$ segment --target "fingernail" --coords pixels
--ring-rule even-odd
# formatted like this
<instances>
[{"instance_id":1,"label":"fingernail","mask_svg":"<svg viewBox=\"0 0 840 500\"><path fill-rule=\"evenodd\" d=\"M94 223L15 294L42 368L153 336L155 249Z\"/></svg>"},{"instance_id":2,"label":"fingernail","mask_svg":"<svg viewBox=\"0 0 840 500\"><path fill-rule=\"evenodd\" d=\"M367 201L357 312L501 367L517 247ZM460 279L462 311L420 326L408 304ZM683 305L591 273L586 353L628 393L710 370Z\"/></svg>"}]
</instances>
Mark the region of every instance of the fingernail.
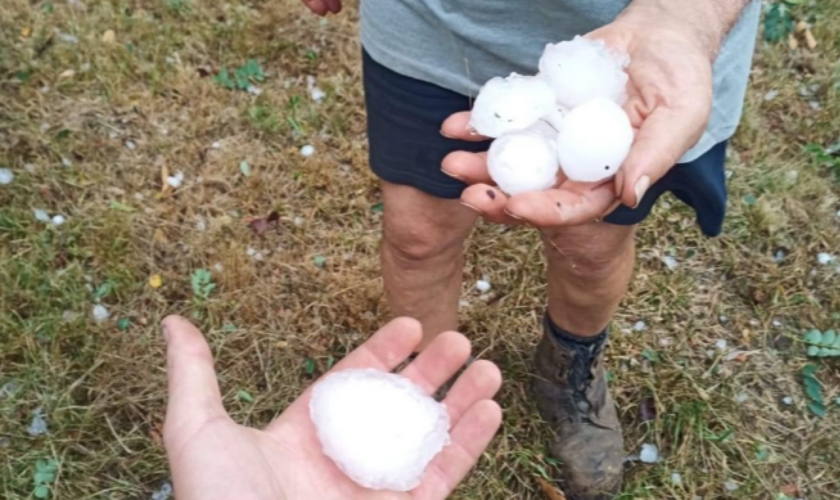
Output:
<instances>
[{"instance_id":1,"label":"fingernail","mask_svg":"<svg viewBox=\"0 0 840 500\"><path fill-rule=\"evenodd\" d=\"M606 217L616 210L621 204L621 200L619 199L614 201L602 215L601 218L605 218Z\"/></svg>"},{"instance_id":2,"label":"fingernail","mask_svg":"<svg viewBox=\"0 0 840 500\"><path fill-rule=\"evenodd\" d=\"M166 343L168 344L170 340L170 334L168 329L166 325L164 324L165 325L161 325L161 327L162 335Z\"/></svg>"},{"instance_id":3,"label":"fingernail","mask_svg":"<svg viewBox=\"0 0 840 500\"><path fill-rule=\"evenodd\" d=\"M506 209L504 210L507 215L514 219L522 221L524 220L522 217L515 214Z\"/></svg>"},{"instance_id":4,"label":"fingernail","mask_svg":"<svg viewBox=\"0 0 840 500\"><path fill-rule=\"evenodd\" d=\"M474 211L479 214L483 215L483 211L465 202L461 201L460 204Z\"/></svg>"},{"instance_id":5,"label":"fingernail","mask_svg":"<svg viewBox=\"0 0 840 500\"><path fill-rule=\"evenodd\" d=\"M634 209L640 205L644 195L650 186L650 178L646 175L640 178L635 185L636 204L634 207Z\"/></svg>"},{"instance_id":6,"label":"fingernail","mask_svg":"<svg viewBox=\"0 0 840 500\"><path fill-rule=\"evenodd\" d=\"M448 176L458 180L462 180L464 179L460 176L442 169L441 168L441 172Z\"/></svg>"},{"instance_id":7,"label":"fingernail","mask_svg":"<svg viewBox=\"0 0 840 500\"><path fill-rule=\"evenodd\" d=\"M445 133L443 129L442 130L441 128L440 133L443 137L445 137L449 139L455 139L455 137L451 136L446 133Z\"/></svg>"}]
</instances>

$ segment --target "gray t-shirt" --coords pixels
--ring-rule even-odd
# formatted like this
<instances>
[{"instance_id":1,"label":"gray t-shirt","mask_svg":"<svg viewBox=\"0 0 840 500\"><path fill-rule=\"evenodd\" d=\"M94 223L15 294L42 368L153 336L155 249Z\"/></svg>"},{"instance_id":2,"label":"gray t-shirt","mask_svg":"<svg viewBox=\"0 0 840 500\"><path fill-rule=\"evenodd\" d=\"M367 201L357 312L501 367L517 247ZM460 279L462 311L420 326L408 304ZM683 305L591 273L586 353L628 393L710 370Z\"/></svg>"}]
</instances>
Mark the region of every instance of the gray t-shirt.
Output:
<instances>
[{"instance_id":1,"label":"gray t-shirt","mask_svg":"<svg viewBox=\"0 0 840 500\"><path fill-rule=\"evenodd\" d=\"M524 74L536 74L538 61L546 44L570 39L609 23L629 4L631 0L361 0L361 36L363 45L374 60L398 73L435 84L474 97L483 83L495 76L506 76L513 71ZM738 22L729 33L714 65L714 102L710 121L699 143L681 158L682 162L692 161L734 133L740 120L758 26L761 4L759 0L751 0Z\"/></svg>"}]
</instances>

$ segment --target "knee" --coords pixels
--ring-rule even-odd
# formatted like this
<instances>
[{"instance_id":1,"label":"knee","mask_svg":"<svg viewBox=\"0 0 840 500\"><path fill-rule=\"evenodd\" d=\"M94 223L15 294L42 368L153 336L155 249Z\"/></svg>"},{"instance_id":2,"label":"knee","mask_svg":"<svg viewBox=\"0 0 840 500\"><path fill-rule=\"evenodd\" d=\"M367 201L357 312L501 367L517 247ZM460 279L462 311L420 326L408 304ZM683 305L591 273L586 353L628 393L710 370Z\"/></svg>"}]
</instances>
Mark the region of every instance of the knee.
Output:
<instances>
[{"instance_id":1,"label":"knee","mask_svg":"<svg viewBox=\"0 0 840 500\"><path fill-rule=\"evenodd\" d=\"M613 252L593 249L587 252L580 252L576 251L567 253L567 258L566 267L571 275L578 279L591 283L597 283L615 276L617 270L623 266L624 262Z\"/></svg>"},{"instance_id":2,"label":"knee","mask_svg":"<svg viewBox=\"0 0 840 500\"><path fill-rule=\"evenodd\" d=\"M550 239L547 249L549 253L549 260L568 277L595 285L624 274L628 267L632 268L634 252L634 233L630 231L615 231L605 234L594 231L588 232L581 231L577 233L570 232Z\"/></svg>"},{"instance_id":3,"label":"knee","mask_svg":"<svg viewBox=\"0 0 840 500\"><path fill-rule=\"evenodd\" d=\"M459 255L462 249L463 240L448 234L444 230L422 226L408 227L390 226L386 225L384 232L383 244L392 256L406 264L431 261L442 257L449 258Z\"/></svg>"}]
</instances>

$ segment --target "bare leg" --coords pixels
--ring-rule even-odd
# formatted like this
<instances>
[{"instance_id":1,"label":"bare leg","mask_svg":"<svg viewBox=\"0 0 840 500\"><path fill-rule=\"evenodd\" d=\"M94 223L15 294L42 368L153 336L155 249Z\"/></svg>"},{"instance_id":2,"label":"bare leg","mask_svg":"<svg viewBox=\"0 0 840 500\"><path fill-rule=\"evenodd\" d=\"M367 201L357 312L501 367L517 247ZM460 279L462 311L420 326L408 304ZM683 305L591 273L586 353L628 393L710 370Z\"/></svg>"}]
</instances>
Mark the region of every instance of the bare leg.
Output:
<instances>
[{"instance_id":1,"label":"bare leg","mask_svg":"<svg viewBox=\"0 0 840 500\"><path fill-rule=\"evenodd\" d=\"M609 323L627 289L634 267L636 226L621 226L603 223L589 223L581 226L544 230L543 237L548 263L548 276L549 314L554 323L567 331L580 336L592 336L601 332Z\"/></svg>"},{"instance_id":2,"label":"bare leg","mask_svg":"<svg viewBox=\"0 0 840 500\"><path fill-rule=\"evenodd\" d=\"M457 313L462 281L464 243L477 219L475 212L462 206L459 201L435 198L411 187L394 184L382 181L384 203L384 223L381 256L382 271L388 304L393 315L414 317L422 323L424 331L423 349L437 335L444 331L458 329Z\"/></svg>"}]
</instances>

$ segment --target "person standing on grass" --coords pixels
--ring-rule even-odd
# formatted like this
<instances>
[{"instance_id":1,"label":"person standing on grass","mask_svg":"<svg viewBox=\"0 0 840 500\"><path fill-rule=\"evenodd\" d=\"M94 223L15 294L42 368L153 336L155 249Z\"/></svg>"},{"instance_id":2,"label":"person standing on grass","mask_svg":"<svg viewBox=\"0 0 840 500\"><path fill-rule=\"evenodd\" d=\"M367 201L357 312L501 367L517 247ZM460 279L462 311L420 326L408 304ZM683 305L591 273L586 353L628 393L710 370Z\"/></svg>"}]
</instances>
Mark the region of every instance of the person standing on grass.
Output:
<instances>
[{"instance_id":1,"label":"person standing on grass","mask_svg":"<svg viewBox=\"0 0 840 500\"><path fill-rule=\"evenodd\" d=\"M634 241L637 227L667 190L694 209L699 226L709 237L721 233L726 201L724 162L727 143L740 119L760 14L760 1L744 0L361 0L361 32L371 168L380 177L385 207L381 262L388 302L394 314L418 318L424 327L426 345L440 332L455 329L462 276L464 242L479 217L498 223L532 225L541 231L547 259L548 305L534 368L533 395L542 417L557 433L549 449L563 464L561 470L566 493L572 500L609 499L620 490L624 455L620 423L606 383L603 361L608 325L628 287L635 261ZM513 72L533 74L545 45L572 38L580 33L626 51L630 56L627 111L636 130L635 143L615 179L595 186L560 180L554 189L508 197L490 183L485 161L489 142L467 130L471 100L485 80ZM302 0L315 14L338 13L341 0Z\"/></svg>"}]
</instances>

